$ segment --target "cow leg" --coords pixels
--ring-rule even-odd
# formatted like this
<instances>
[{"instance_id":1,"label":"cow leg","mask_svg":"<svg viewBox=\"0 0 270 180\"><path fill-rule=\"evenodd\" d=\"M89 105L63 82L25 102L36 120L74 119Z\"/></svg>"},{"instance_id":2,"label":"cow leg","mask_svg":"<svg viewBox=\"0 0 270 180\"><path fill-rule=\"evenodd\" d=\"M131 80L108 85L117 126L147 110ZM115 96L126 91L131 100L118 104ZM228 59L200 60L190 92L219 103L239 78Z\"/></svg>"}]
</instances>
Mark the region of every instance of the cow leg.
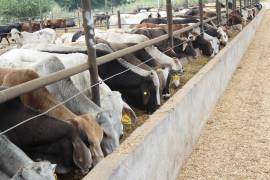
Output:
<instances>
[{"instance_id":1,"label":"cow leg","mask_svg":"<svg viewBox=\"0 0 270 180\"><path fill-rule=\"evenodd\" d=\"M2 37L0 35L0 44L2 41Z\"/></svg>"},{"instance_id":2,"label":"cow leg","mask_svg":"<svg viewBox=\"0 0 270 180\"><path fill-rule=\"evenodd\" d=\"M168 99L170 96L169 88L172 77L171 73L168 74L170 75L168 75L165 87L162 92L162 95L164 99Z\"/></svg>"},{"instance_id":3,"label":"cow leg","mask_svg":"<svg viewBox=\"0 0 270 180\"><path fill-rule=\"evenodd\" d=\"M7 39L8 45L10 45L10 41L9 41L8 37L5 37L6 41Z\"/></svg>"}]
</instances>

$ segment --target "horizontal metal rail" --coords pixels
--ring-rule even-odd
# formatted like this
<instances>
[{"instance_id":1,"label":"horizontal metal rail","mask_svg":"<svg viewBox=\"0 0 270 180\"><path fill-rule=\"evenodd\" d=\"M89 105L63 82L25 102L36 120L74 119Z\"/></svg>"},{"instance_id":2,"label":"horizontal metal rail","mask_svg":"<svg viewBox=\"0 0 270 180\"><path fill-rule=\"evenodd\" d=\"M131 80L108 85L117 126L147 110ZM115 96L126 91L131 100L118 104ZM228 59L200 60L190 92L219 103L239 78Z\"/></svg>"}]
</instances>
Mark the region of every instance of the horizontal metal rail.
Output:
<instances>
[{"instance_id":1,"label":"horizontal metal rail","mask_svg":"<svg viewBox=\"0 0 270 180\"><path fill-rule=\"evenodd\" d=\"M14 98L22 95L45 86L52 84L56 82L77 74L87 70L89 70L89 65L87 61L86 63L79 65L66 69L53 73L49 75L38 78L21 84L14 86L2 91L0 91L0 103L2 103ZM109 54L101 57L97 58L97 65L100 65L111 61L118 58L122 57L126 55L137 51L149 46L156 44L165 40L169 38L168 34L161 36L141 43ZM194 28L199 26L200 23L196 23L191 26L183 28L184 29L178 30L173 32L173 36L186 32ZM208 19L204 20L204 24L217 18L213 17Z\"/></svg>"}]
</instances>

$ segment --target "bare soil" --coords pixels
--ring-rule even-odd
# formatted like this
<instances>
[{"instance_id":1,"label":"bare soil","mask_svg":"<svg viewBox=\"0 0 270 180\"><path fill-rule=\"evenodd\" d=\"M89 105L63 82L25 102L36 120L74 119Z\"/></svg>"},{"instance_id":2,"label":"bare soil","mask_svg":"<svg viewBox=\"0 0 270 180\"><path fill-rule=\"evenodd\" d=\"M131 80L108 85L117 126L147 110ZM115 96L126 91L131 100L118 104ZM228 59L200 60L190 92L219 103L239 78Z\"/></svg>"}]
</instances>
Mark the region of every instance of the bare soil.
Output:
<instances>
[{"instance_id":1,"label":"bare soil","mask_svg":"<svg viewBox=\"0 0 270 180\"><path fill-rule=\"evenodd\" d=\"M270 36L269 32L270 22L270 12L267 11L261 25L255 35L253 40L234 75L228 86L226 91L219 101L213 113L206 124L197 144L194 148L192 155L183 169L178 179L266 179L270 179Z\"/></svg>"}]
</instances>

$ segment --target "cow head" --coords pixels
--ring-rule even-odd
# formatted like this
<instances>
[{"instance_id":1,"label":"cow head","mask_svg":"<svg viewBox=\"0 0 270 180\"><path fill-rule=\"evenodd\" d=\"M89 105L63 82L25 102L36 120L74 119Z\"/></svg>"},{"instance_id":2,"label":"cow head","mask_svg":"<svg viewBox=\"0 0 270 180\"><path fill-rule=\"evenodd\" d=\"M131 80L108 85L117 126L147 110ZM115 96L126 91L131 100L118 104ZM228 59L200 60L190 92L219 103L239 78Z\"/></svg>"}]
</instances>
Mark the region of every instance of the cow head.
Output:
<instances>
[{"instance_id":1,"label":"cow head","mask_svg":"<svg viewBox=\"0 0 270 180\"><path fill-rule=\"evenodd\" d=\"M224 31L222 27L218 27L217 32L221 35L219 39L220 39L220 43L223 45L226 45L228 41L228 36L226 32Z\"/></svg>"},{"instance_id":2,"label":"cow head","mask_svg":"<svg viewBox=\"0 0 270 180\"><path fill-rule=\"evenodd\" d=\"M199 35L200 36L197 36L195 41L193 41L193 45L195 48L199 48L202 52L203 54L207 56L211 56L214 52L214 50L212 46L211 42L204 39L203 36Z\"/></svg>"},{"instance_id":3,"label":"cow head","mask_svg":"<svg viewBox=\"0 0 270 180\"><path fill-rule=\"evenodd\" d=\"M105 156L113 152L119 145L119 135L115 129L111 120L110 122L111 116L108 111L102 111L97 114L96 117L97 122L98 122L103 130L103 138L101 142L101 145L102 151Z\"/></svg>"},{"instance_id":4,"label":"cow head","mask_svg":"<svg viewBox=\"0 0 270 180\"><path fill-rule=\"evenodd\" d=\"M46 179L47 180L55 180L57 179L55 174L54 174L56 166L57 165L52 164L48 162L44 161L45 162L35 162L31 164L26 167L21 168L11 179L12 180L30 180L28 179L42 180Z\"/></svg>"},{"instance_id":5,"label":"cow head","mask_svg":"<svg viewBox=\"0 0 270 180\"><path fill-rule=\"evenodd\" d=\"M89 147L90 150L92 155L93 161L93 165L95 165L101 160L104 158L104 155L101 148L101 142L103 138L103 131L102 129L97 122L96 119L87 114L85 115L77 116L74 121L71 120L73 123L75 125L80 129L84 131L88 139ZM80 169L84 172L86 168L82 168ZM83 167L84 167L87 166L82 164ZM77 162L80 163L80 161Z\"/></svg>"},{"instance_id":6,"label":"cow head","mask_svg":"<svg viewBox=\"0 0 270 180\"><path fill-rule=\"evenodd\" d=\"M75 136L72 138L73 152L73 162L77 165L75 166L79 167L82 173L85 174L89 171L93 164L93 162L92 155L90 151L86 146L82 140L81 140L79 136ZM96 152L93 153L97 154ZM94 147L93 149L95 149ZM95 163L96 165L96 162Z\"/></svg>"},{"instance_id":7,"label":"cow head","mask_svg":"<svg viewBox=\"0 0 270 180\"><path fill-rule=\"evenodd\" d=\"M140 91L142 99L142 103L148 113L153 113L159 106L157 100L156 93L157 95L157 90L152 80L153 79L148 78L142 83L140 87Z\"/></svg>"},{"instance_id":8,"label":"cow head","mask_svg":"<svg viewBox=\"0 0 270 180\"><path fill-rule=\"evenodd\" d=\"M189 38L183 37L181 37L182 46L179 47L183 48L180 50L188 56L195 57L197 56L197 54L194 47L193 48L192 41L193 37L187 37Z\"/></svg>"},{"instance_id":9,"label":"cow head","mask_svg":"<svg viewBox=\"0 0 270 180\"><path fill-rule=\"evenodd\" d=\"M10 33L11 37L11 40L15 42L17 45L22 46L22 41L23 37L22 33L17 30L18 29L13 28Z\"/></svg>"}]
</instances>

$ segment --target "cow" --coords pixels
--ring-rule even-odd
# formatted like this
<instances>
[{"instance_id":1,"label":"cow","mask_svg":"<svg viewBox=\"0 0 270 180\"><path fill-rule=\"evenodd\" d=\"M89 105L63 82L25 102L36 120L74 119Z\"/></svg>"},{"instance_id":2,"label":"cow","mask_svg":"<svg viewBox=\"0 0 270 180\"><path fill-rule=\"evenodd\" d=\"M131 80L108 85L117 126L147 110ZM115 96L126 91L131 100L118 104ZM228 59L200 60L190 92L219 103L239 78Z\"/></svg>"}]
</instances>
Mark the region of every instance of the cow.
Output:
<instances>
[{"instance_id":1,"label":"cow","mask_svg":"<svg viewBox=\"0 0 270 180\"><path fill-rule=\"evenodd\" d=\"M15 179L26 180L32 179L41 180L53 180L56 178L55 177L54 173L56 164L51 164L51 163L47 161L35 162L30 159L24 152L11 142L10 142L6 136L0 135L0 179L3 180ZM0 107L4 106L4 104L1 104ZM15 111L11 113L17 113L17 111ZM3 88L0 89L3 90Z\"/></svg>"},{"instance_id":2,"label":"cow","mask_svg":"<svg viewBox=\"0 0 270 180\"><path fill-rule=\"evenodd\" d=\"M8 37L10 34L11 29L15 28L20 31L21 29L21 25L18 23L9 25L1 26L0 27L0 43L1 43L3 38L5 38L7 41L10 46L10 43Z\"/></svg>"},{"instance_id":3,"label":"cow","mask_svg":"<svg viewBox=\"0 0 270 180\"><path fill-rule=\"evenodd\" d=\"M21 25L21 29L17 29L20 31L31 32L35 32L40 30L41 28L41 24L43 23L39 22L30 22L32 23L28 22L23 22L19 24Z\"/></svg>"},{"instance_id":4,"label":"cow","mask_svg":"<svg viewBox=\"0 0 270 180\"><path fill-rule=\"evenodd\" d=\"M134 123L136 119L135 113L132 110L122 99L120 93L109 90L111 89L104 83L100 84L101 104L102 109L96 105L88 98L83 94L78 93L83 90L90 87L90 80L80 80L80 77L75 85L69 77L56 83L47 86L48 90L60 101L65 101L71 97L80 94L66 103L66 106L76 114L80 115L89 113L96 116L96 119L104 131L104 137L101 144L103 152L106 152L105 155L109 154L119 146L119 138L123 133L123 126L121 122L122 113L129 114ZM39 75L44 76L65 69L64 64L60 61L64 61L51 54L32 50L22 49L15 49L3 54L0 58L0 66L5 67L20 68L24 67L33 69L39 73ZM80 56L67 56L66 58L70 59L69 66L72 66L76 63L81 65ZM90 79L89 73L86 71L84 72L77 75L84 75ZM57 46L53 44L52 49L56 50ZM75 76L70 77L73 79L78 76ZM77 87L81 87L80 91Z\"/></svg>"},{"instance_id":5,"label":"cow","mask_svg":"<svg viewBox=\"0 0 270 180\"><path fill-rule=\"evenodd\" d=\"M73 18L68 18L70 19L66 19L66 27L75 27L76 26L75 19Z\"/></svg>"},{"instance_id":6,"label":"cow","mask_svg":"<svg viewBox=\"0 0 270 180\"><path fill-rule=\"evenodd\" d=\"M160 93L165 98L171 97L170 96L169 87L167 82L170 71L170 68L168 67L157 67L153 68L143 63L140 59L135 56L135 54L129 54L124 56L123 55L123 59L129 63L139 67L143 69L149 71L153 71L151 70L156 69L156 71L159 81L160 89L159 87ZM114 51L116 51L129 47L128 45L124 44L111 43L110 45Z\"/></svg>"},{"instance_id":7,"label":"cow","mask_svg":"<svg viewBox=\"0 0 270 180\"><path fill-rule=\"evenodd\" d=\"M58 19L50 19L44 20L44 27L54 29L59 28L63 28L67 27L67 23L68 24L66 19L61 19L62 18Z\"/></svg>"},{"instance_id":8,"label":"cow","mask_svg":"<svg viewBox=\"0 0 270 180\"><path fill-rule=\"evenodd\" d=\"M74 33L63 33L62 35L55 40L55 44L56 44L71 43L74 35Z\"/></svg>"},{"instance_id":9,"label":"cow","mask_svg":"<svg viewBox=\"0 0 270 180\"><path fill-rule=\"evenodd\" d=\"M194 48L198 48L203 52L201 53L207 56L213 56L214 54L214 50L211 43L205 39L204 39L202 35L197 35L199 36L196 36L194 41L192 42L194 47Z\"/></svg>"},{"instance_id":10,"label":"cow","mask_svg":"<svg viewBox=\"0 0 270 180\"><path fill-rule=\"evenodd\" d=\"M150 73L127 63L123 60L118 59L118 60L113 61L103 64L99 66L99 75L104 79L108 78L113 75L120 73L127 70L127 69L131 68L131 70L114 78L109 79L105 82L110 86L111 89L119 91L122 93L124 99L130 104L135 107L140 109L145 110L149 113L152 113L159 107L157 98L157 94L159 91L159 86L157 91L157 85L154 84L159 82L157 78L157 81L153 81L151 77L151 73ZM104 51L97 51L97 56L101 56L111 53Z\"/></svg>"},{"instance_id":11,"label":"cow","mask_svg":"<svg viewBox=\"0 0 270 180\"><path fill-rule=\"evenodd\" d=\"M131 25L138 24L144 19L148 18L148 16L152 13L148 12L141 12L143 13L131 14L121 14L120 19L121 17L121 23L123 28L128 27ZM118 16L116 15L111 15L110 20L109 19L110 26L114 27L118 25Z\"/></svg>"},{"instance_id":12,"label":"cow","mask_svg":"<svg viewBox=\"0 0 270 180\"><path fill-rule=\"evenodd\" d=\"M174 44L172 48L173 52L176 55L173 57L181 58L187 56L191 56L196 57L196 52L192 45L188 40L187 38L182 38L182 39L174 37L173 40ZM146 36L151 39L161 36L166 34L166 31L163 29L158 29L154 28L156 29L133 29L132 33L145 35ZM166 55L172 56L172 52L170 52L168 48L169 44L169 40L167 40L156 44L156 45L160 51L165 52Z\"/></svg>"},{"instance_id":13,"label":"cow","mask_svg":"<svg viewBox=\"0 0 270 180\"><path fill-rule=\"evenodd\" d=\"M37 31L33 33L23 32L19 32L17 29L13 28L15 29L11 29L11 38L13 42L14 40L18 47L21 47L26 44L33 44L31 43L39 44L37 43L45 44L52 43L55 41L56 37L56 32L52 29L46 28L39 31Z\"/></svg>"},{"instance_id":14,"label":"cow","mask_svg":"<svg viewBox=\"0 0 270 180\"><path fill-rule=\"evenodd\" d=\"M136 106L142 109L146 109L148 112L152 112L156 110L160 102L159 97L160 96L156 94L159 88L158 83L158 77L154 75L156 74L150 72L146 72L142 70L138 70L141 68L135 69L134 70L135 66L132 70L136 72L126 72L129 74L125 74L121 76L125 77L129 75L143 79L148 78L147 82L148 82L152 85L153 85L154 90L155 91L150 94L150 90L146 89L149 93L144 96L150 96L152 101L148 103L148 99L146 100L144 105L140 104ZM78 54L80 53L74 54L66 55L55 54L64 64L66 67L70 67L75 65L78 64L86 63L87 61L87 56L83 54ZM85 73L87 74L83 76L76 76L70 77L79 89L86 89L82 87L86 85L90 82L90 80L89 73ZM96 45L97 49L97 55L98 57L112 52L112 50L106 45L101 43ZM127 68L127 64L120 60L122 62L118 62L115 66L117 68L113 71L120 71L122 68L123 70ZM106 77L104 68L109 66L109 64L105 64L107 65L102 65L99 67L103 67L99 70L102 79ZM125 90L125 95L121 92L124 90L115 88L113 89L116 90L120 91L123 96L124 100L128 95ZM122 82L117 79L120 77L116 77L114 81L110 80L110 82L114 82L114 83L118 81L119 83ZM111 76L113 72L112 70L106 72L109 77L109 73ZM87 82L85 83L77 83L81 80L82 81L82 77L84 78L83 82ZM132 103L134 104L134 98L136 97L131 97L131 99L133 99ZM127 103L130 104L131 100L129 98ZM129 86L128 82L125 86ZM150 82L154 83L154 81L156 85L155 85ZM152 78L156 79L152 81ZM103 50L105 47L106 51ZM106 81L106 85L108 81ZM111 87L109 83L108 85ZM141 84L137 84L138 86ZM91 95L87 95L90 96L91 98ZM143 97L140 98L143 99Z\"/></svg>"},{"instance_id":15,"label":"cow","mask_svg":"<svg viewBox=\"0 0 270 180\"><path fill-rule=\"evenodd\" d=\"M136 44L149 40L149 38L143 35L135 34L124 33L108 32L97 32L95 36L106 41L110 43L122 43L127 44L131 43ZM167 56L161 52L155 47L153 46L150 46L145 48L145 50L157 61L161 64L163 64L170 65L172 69L173 70L182 72L183 70L182 64L176 59L170 58L172 57Z\"/></svg>"},{"instance_id":16,"label":"cow","mask_svg":"<svg viewBox=\"0 0 270 180\"><path fill-rule=\"evenodd\" d=\"M93 164L96 165L104 156L102 150L100 146L103 136L103 131L99 126L94 118L90 115L84 115L78 116L73 113L63 105L58 105L59 103L48 91L46 88L40 88L40 89L33 91L21 96L22 102L26 105L38 110L45 112L50 116L55 118L72 124L76 123L77 126L85 132L88 138L89 144L89 148L93 154ZM10 87L35 79L39 78L39 76L35 71L28 69L16 69L0 68L0 81L1 85L6 87Z\"/></svg>"},{"instance_id":17,"label":"cow","mask_svg":"<svg viewBox=\"0 0 270 180\"><path fill-rule=\"evenodd\" d=\"M204 32L203 34L203 38L211 44L213 51L211 55L211 57L212 57L219 52L220 44L219 40L218 39L218 38L210 36L210 35ZM194 33L200 36L201 35L200 30L200 28L198 27L193 29L193 33ZM203 40L200 38L196 39L199 40ZM203 47L204 50L207 47ZM198 42L197 40L196 42ZM209 51L208 49L207 51ZM207 54L209 54L208 52Z\"/></svg>"},{"instance_id":18,"label":"cow","mask_svg":"<svg viewBox=\"0 0 270 180\"><path fill-rule=\"evenodd\" d=\"M34 159L48 160L53 163L57 164L56 171L57 173L64 174L68 173L75 165L85 174L89 171L93 164L90 150L87 148L88 142L86 134L77 127L79 126L76 122L72 125L45 115L31 120L7 132L6 135L12 143L13 143L25 152L29 156ZM3 131L26 120L39 114L40 114L40 111L35 110L23 104L20 98L16 98L0 104L0 114L2 115L2 119L0 123L1 131Z\"/></svg>"}]
</instances>

